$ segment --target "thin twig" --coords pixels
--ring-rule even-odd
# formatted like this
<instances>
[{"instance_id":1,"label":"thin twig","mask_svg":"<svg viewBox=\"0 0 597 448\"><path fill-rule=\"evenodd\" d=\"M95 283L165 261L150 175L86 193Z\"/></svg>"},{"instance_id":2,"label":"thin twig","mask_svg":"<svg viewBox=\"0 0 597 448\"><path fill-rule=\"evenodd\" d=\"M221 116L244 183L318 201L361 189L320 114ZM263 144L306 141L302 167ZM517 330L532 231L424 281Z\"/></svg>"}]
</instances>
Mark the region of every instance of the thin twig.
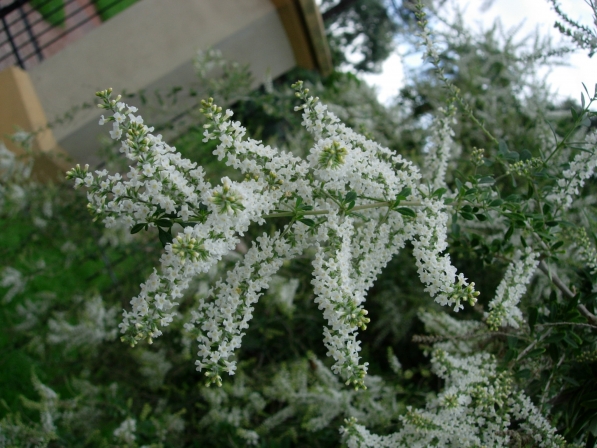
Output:
<instances>
[{"instance_id":1,"label":"thin twig","mask_svg":"<svg viewBox=\"0 0 597 448\"><path fill-rule=\"evenodd\" d=\"M564 360L565 358L565 352L561 357L558 363L553 369L551 373L544 389L544 391L542 395L540 405L541 403L541 408L542 410L548 393L551 382L556 371L560 366Z\"/></svg>"},{"instance_id":2,"label":"thin twig","mask_svg":"<svg viewBox=\"0 0 597 448\"><path fill-rule=\"evenodd\" d=\"M382 202L378 202L367 204L360 205L356 206L349 210L350 212L374 208L388 207L392 207L395 203L394 201L386 201ZM289 211L287 212L283 212L270 214L262 216L264 219L284 217L290 217L294 216L295 212L293 211ZM310 215L323 215L328 214L332 211L328 210L313 210L301 212L301 215L305 216ZM400 201L399 206L408 206L413 207L426 206L420 201ZM450 204L444 204L444 206L449 207L452 205Z\"/></svg>"},{"instance_id":3,"label":"thin twig","mask_svg":"<svg viewBox=\"0 0 597 448\"><path fill-rule=\"evenodd\" d=\"M549 268L543 259L541 260L538 267L543 273L547 275L554 284L566 297L570 298L574 298L575 294L561 281L555 272L550 272Z\"/></svg>"},{"instance_id":4,"label":"thin twig","mask_svg":"<svg viewBox=\"0 0 597 448\"><path fill-rule=\"evenodd\" d=\"M522 358L540 342L544 339L551 334L552 330L551 327L546 333L542 335L540 339L536 340L535 340L524 349L519 355L516 360L516 362L520 361Z\"/></svg>"},{"instance_id":5,"label":"thin twig","mask_svg":"<svg viewBox=\"0 0 597 448\"><path fill-rule=\"evenodd\" d=\"M555 326L561 326L566 325L577 326L586 327L597 330L597 326L589 324L584 323L566 322L557 322L555 323L554 323L537 324L536 327Z\"/></svg>"},{"instance_id":6,"label":"thin twig","mask_svg":"<svg viewBox=\"0 0 597 448\"><path fill-rule=\"evenodd\" d=\"M539 264L539 269L545 274L549 277L554 284L566 297L571 299L575 297L575 295L559 278L555 272L551 272L548 266L542 259ZM597 325L597 317L593 314L582 304L578 304L577 308L582 315L585 316L590 323L593 329Z\"/></svg>"}]
</instances>

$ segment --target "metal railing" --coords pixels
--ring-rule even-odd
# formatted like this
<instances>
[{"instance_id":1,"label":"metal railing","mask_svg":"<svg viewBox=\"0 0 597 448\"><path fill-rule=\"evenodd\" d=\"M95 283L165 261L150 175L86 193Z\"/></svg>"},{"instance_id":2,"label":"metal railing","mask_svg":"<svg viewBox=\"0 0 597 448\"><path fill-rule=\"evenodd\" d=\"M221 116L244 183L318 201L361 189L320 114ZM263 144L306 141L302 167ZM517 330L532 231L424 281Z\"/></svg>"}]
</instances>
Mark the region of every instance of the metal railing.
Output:
<instances>
[{"instance_id":1,"label":"metal railing","mask_svg":"<svg viewBox=\"0 0 597 448\"><path fill-rule=\"evenodd\" d=\"M0 70L12 65L17 65L24 69L30 68L63 48L67 45L101 24L101 15L108 10L123 0L115 0L104 4L101 8L97 8L94 0L64 0L60 2L53 0L37 1L33 6L30 0L13 0L9 2L0 0L0 23L2 27L0 31ZM54 26L46 18L53 16L60 17L60 26ZM44 11L45 17L39 11Z\"/></svg>"}]
</instances>

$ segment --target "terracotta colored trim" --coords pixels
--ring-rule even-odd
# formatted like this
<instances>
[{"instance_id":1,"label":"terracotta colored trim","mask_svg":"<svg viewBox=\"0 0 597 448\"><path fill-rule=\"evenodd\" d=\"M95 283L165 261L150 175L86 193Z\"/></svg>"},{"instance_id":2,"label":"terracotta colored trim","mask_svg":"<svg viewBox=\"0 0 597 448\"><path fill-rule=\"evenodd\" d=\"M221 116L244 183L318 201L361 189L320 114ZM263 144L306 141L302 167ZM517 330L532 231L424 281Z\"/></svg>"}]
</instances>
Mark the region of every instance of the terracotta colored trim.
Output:
<instances>
[{"instance_id":1,"label":"terracotta colored trim","mask_svg":"<svg viewBox=\"0 0 597 448\"><path fill-rule=\"evenodd\" d=\"M277 9L278 14L284 27L292 48L297 65L300 67L312 70L316 69L316 61L313 54L308 33L303 21L302 13L296 0L272 0Z\"/></svg>"},{"instance_id":2,"label":"terracotta colored trim","mask_svg":"<svg viewBox=\"0 0 597 448\"><path fill-rule=\"evenodd\" d=\"M315 58L320 72L324 77L332 73L333 69L331 54L326 35L322 16L314 0L298 0L310 40Z\"/></svg>"},{"instance_id":3,"label":"terracotta colored trim","mask_svg":"<svg viewBox=\"0 0 597 448\"><path fill-rule=\"evenodd\" d=\"M58 146L53 134L50 129L43 109L28 73L20 68L12 66L0 72L0 139L8 149L20 157L26 156L26 150L11 141L7 136L14 134L17 128L34 134L32 145L34 164L32 175L34 179L41 181L55 180L59 177L63 177L66 170L71 167L70 159L66 152Z\"/></svg>"}]
</instances>

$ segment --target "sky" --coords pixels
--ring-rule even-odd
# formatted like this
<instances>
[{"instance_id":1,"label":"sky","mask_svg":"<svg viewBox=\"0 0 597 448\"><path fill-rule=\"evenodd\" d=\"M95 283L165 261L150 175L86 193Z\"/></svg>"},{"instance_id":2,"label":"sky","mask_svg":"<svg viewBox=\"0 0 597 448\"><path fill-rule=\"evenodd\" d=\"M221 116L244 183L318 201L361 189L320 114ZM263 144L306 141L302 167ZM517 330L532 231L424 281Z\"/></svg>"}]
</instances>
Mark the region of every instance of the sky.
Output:
<instances>
[{"instance_id":1,"label":"sky","mask_svg":"<svg viewBox=\"0 0 597 448\"><path fill-rule=\"evenodd\" d=\"M521 37L532 32L538 28L541 34L551 34L554 38L554 42L561 41L560 33L552 26L558 17L547 0L494 0L493 5L485 12L481 11L482 0L451 0L466 12L465 17L470 18L470 25L474 28L488 28L499 17L506 31L523 23L520 32ZM544 73L547 77L548 82L561 98L567 97L580 98L580 93L583 89L582 85L583 81L591 94L597 81L597 55L590 59L585 51L580 51L567 57L569 66L552 68L549 73ZM382 73L374 75L363 75L364 80L378 89L378 97L382 103L388 103L404 83L404 74L402 60L399 47L396 53L386 60L382 67ZM585 25L592 25L591 10L583 0L559 0L561 7L572 19L578 20Z\"/></svg>"}]
</instances>

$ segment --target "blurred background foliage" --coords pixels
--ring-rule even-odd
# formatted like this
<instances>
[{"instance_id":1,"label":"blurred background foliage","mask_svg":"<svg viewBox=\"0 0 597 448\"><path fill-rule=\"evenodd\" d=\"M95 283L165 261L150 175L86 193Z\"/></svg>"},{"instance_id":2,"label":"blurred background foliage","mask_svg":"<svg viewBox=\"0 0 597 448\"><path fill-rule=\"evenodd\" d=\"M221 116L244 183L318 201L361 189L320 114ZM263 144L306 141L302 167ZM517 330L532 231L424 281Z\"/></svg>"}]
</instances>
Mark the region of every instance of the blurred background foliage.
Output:
<instances>
[{"instance_id":1,"label":"blurred background foliage","mask_svg":"<svg viewBox=\"0 0 597 448\"><path fill-rule=\"evenodd\" d=\"M73 190L71 184L35 185L8 167L27 162L3 155L0 199L0 446L40 446L63 447L104 446L201 447L242 446L253 442L262 447L339 446L339 426L352 414L378 435L396 432L407 405L419 407L443 386L431 372L424 344L412 340L426 331L416 313L438 307L423 291L408 247L388 265L367 296L371 325L360 337L370 369L366 392L346 389L330 372L322 339L323 317L313 302L309 253L285 265L276 281L259 303L239 354L239 371L219 389L206 389L193 364L196 347L184 329L197 298L240 257L258 234L275 231L279 221L250 229L235 252L195 283L180 306L180 319L152 345L131 349L118 341L117 326L121 313L158 260L162 245L151 231L133 235L89 221L84 192ZM408 2L325 0L321 3L337 69L328 78L297 69L250 92L248 69L227 62L214 52L210 57L227 70L222 82L211 84L199 57L198 80L217 102L233 102L231 108L251 137L303 156L312 142L301 126L290 84L300 79L351 128L422 165L429 138L429 124L440 108L456 102L427 63L411 69L404 87L390 106L378 103L375 92L354 74L360 71L376 71L398 41L413 43L414 15ZM522 306L534 325L519 331L489 333L478 345L497 354L501 368L513 370L517 383L549 417L568 441L594 447L597 434L597 343L595 330L580 326L548 326L555 322L584 322L576 308L580 302L595 313L594 273L574 259L560 276L578 288L573 299L566 298L543 277L537 277ZM550 43L537 39L531 46L514 35L502 40L496 27L474 34L459 16L434 36L441 46L441 68L486 127L512 150L537 155L552 127L557 136L570 132L570 107L579 107L572 99L559 104L537 74L540 66L551 62L540 56L551 52ZM481 295L477 306L453 316L479 319L505 271L506 262L495 255L509 243L464 228L451 234L450 253L458 269L476 282ZM485 148L488 158L499 149L460 109L454 139L458 148L447 183L451 186L473 172L469 157L473 148ZM215 143L202 143L203 124L197 114L196 123L171 142L186 157L199 163L214 180L235 174L211 155ZM594 200L588 199L583 224L594 230ZM122 170L113 148L106 147L106 167ZM504 172L506 189L517 191L520 186ZM589 181L582 195L594 199L595 183ZM388 349L402 362L401 370L391 365ZM543 301L551 312L539 315L535 308ZM524 359L517 358L535 340L533 352ZM347 59L351 50L361 55L355 62ZM531 440L513 446L535 446Z\"/></svg>"}]
</instances>

